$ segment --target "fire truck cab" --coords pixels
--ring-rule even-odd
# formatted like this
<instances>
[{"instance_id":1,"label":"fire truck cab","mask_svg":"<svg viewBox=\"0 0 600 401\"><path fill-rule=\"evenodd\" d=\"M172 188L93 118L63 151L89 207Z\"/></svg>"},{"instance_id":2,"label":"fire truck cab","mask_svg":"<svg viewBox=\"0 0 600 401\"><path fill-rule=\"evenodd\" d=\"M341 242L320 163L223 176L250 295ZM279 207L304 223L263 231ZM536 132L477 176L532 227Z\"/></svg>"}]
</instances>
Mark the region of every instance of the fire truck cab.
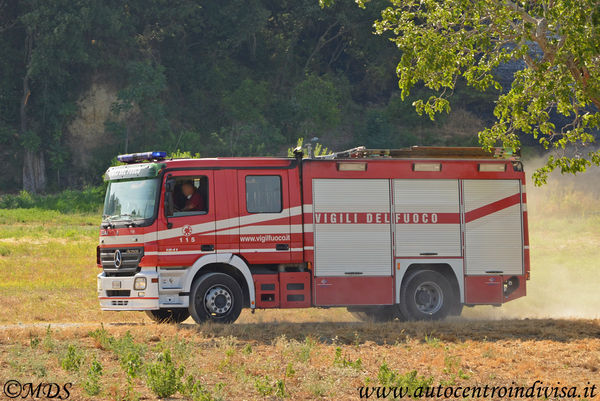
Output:
<instances>
[{"instance_id":1,"label":"fire truck cab","mask_svg":"<svg viewBox=\"0 0 600 401\"><path fill-rule=\"evenodd\" d=\"M446 148L416 147L392 150L371 150L361 147L320 157L303 157L301 149L295 158L232 158L168 159L163 151L118 156L125 164L108 168L105 177L108 183L96 263L102 270L97 279L99 304L103 310L143 310L155 321L183 322L191 315L196 322L234 322L243 308L345 307L360 319L373 321L438 319L461 313L463 305L498 305L525 295L529 269L529 251L524 171L518 156L497 150L491 154L479 148Z\"/></svg>"}]
</instances>

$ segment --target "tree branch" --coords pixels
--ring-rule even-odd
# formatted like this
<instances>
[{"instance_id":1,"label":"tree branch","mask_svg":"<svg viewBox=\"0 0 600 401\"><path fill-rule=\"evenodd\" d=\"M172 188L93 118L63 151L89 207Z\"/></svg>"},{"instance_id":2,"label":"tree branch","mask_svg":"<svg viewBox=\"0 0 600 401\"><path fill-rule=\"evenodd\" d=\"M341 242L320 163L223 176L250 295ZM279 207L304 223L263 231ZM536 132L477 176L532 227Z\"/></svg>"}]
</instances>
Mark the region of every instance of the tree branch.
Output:
<instances>
[{"instance_id":1,"label":"tree branch","mask_svg":"<svg viewBox=\"0 0 600 401\"><path fill-rule=\"evenodd\" d=\"M529 14L521 7L517 4L513 2L510 0L504 0L503 3L514 11L518 13L524 21L531 23L537 26L539 22L539 20L533 17Z\"/></svg>"},{"instance_id":2,"label":"tree branch","mask_svg":"<svg viewBox=\"0 0 600 401\"><path fill-rule=\"evenodd\" d=\"M588 95L591 101L600 112L600 99L596 97L592 96L587 92L589 84L588 82L589 74L585 66L583 68L579 68L571 56L566 60L566 64L572 76L576 82L580 83L583 89Z\"/></svg>"},{"instance_id":3,"label":"tree branch","mask_svg":"<svg viewBox=\"0 0 600 401\"><path fill-rule=\"evenodd\" d=\"M338 37L345 33L344 26L340 26L340 27L337 33L329 38L325 39L327 35L337 24L337 21L331 24L319 38L315 47L306 61L304 68L305 70L309 67L310 62L317 52L327 44L334 40Z\"/></svg>"}]
</instances>

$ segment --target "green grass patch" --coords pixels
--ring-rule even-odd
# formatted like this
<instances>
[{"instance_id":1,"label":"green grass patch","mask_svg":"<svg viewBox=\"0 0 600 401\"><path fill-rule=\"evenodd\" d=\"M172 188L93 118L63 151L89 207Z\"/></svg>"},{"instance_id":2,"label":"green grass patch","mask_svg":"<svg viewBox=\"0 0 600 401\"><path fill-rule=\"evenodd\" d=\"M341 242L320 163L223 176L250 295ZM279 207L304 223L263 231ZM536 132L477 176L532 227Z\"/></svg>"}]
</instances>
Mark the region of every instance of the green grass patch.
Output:
<instances>
[{"instance_id":1,"label":"green grass patch","mask_svg":"<svg viewBox=\"0 0 600 401\"><path fill-rule=\"evenodd\" d=\"M37 207L32 208L0 209L0 225L18 225L40 223L31 226L32 230L40 231L40 224L44 226L71 225L78 225L99 226L101 219L101 212L97 211L85 213L65 213L55 210L49 210Z\"/></svg>"},{"instance_id":2,"label":"green grass patch","mask_svg":"<svg viewBox=\"0 0 600 401\"><path fill-rule=\"evenodd\" d=\"M97 213L101 210L104 199L105 191L105 185L94 187L87 187L80 190L65 190L60 193L39 195L23 191L17 194L10 194L0 195L0 209L38 209L58 211L64 213Z\"/></svg>"}]
</instances>

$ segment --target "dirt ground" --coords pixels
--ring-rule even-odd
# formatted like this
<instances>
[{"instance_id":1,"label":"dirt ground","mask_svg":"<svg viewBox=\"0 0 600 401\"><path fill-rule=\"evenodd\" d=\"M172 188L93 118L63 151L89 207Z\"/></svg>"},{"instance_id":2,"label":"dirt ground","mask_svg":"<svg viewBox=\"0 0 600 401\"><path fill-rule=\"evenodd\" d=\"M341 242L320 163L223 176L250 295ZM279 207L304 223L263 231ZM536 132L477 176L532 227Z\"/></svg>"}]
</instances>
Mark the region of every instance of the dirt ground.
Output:
<instances>
[{"instance_id":1,"label":"dirt ground","mask_svg":"<svg viewBox=\"0 0 600 401\"><path fill-rule=\"evenodd\" d=\"M568 319L534 319L493 321L456 319L448 322L385 323L317 322L293 323L241 323L227 326L206 324L159 325L150 323L67 326L57 327L11 327L0 330L0 378L4 381L72 383L69 399L157 399L149 387L148 380L142 373L130 380L120 359L138 345L143 364L153 364L165 349L170 350L175 366L184 368L183 381L190 376L203 385L207 392L204 399L247 400L276 399L307 400L332 399L359 400L359 387L398 384L412 386L425 382L434 387L504 386L531 387L538 379L538 386L577 388L577 397L541 396L526 399L577 399L600 400L600 396L582 397L585 387L600 386L600 320ZM102 365L103 373L99 380L100 393L92 397L84 391L90 379L89 366L94 359ZM74 370L65 370L65 360L70 361L70 347L80 356L80 366ZM127 347L118 348L102 338L126 339L129 331L131 340ZM177 392L172 399L192 399ZM508 399L497 395L479 398L490 399Z\"/></svg>"}]
</instances>

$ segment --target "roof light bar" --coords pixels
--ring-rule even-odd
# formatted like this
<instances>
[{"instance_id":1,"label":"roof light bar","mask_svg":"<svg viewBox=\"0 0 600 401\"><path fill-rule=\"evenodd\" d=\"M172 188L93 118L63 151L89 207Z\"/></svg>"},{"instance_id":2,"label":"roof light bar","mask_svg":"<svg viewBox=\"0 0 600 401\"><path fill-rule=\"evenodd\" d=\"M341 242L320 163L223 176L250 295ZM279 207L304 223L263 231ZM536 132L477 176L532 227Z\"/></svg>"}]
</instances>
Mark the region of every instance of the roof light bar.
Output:
<instances>
[{"instance_id":1,"label":"roof light bar","mask_svg":"<svg viewBox=\"0 0 600 401\"><path fill-rule=\"evenodd\" d=\"M139 161L143 161L162 160L166 157L167 153L164 151L153 151L149 152L136 153L119 155L117 157L117 161L124 163L134 163Z\"/></svg>"}]
</instances>

